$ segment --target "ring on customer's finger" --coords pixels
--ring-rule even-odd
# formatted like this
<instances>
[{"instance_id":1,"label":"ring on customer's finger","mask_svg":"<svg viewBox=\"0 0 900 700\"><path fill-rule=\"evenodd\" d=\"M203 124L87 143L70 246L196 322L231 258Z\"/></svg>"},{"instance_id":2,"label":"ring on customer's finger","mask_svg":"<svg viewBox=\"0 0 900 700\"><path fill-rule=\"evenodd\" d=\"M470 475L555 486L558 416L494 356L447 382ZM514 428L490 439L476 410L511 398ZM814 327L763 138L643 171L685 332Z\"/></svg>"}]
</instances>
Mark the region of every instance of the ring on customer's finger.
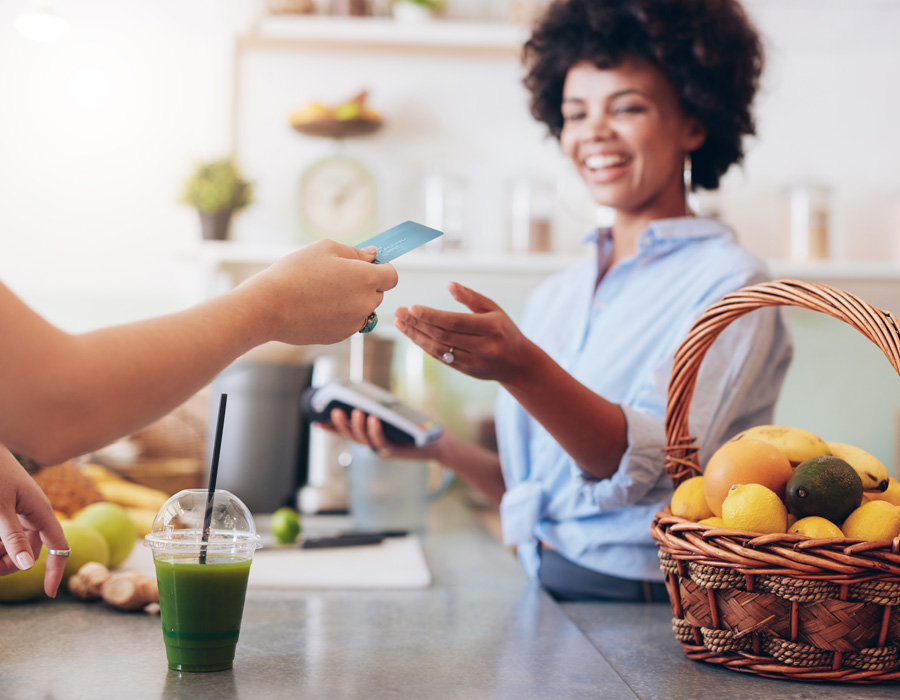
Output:
<instances>
[{"instance_id":1,"label":"ring on customer's finger","mask_svg":"<svg viewBox=\"0 0 900 700\"><path fill-rule=\"evenodd\" d=\"M376 326L378 321L377 313L373 311L367 318L363 325L358 332L364 334L371 332Z\"/></svg>"},{"instance_id":2,"label":"ring on customer's finger","mask_svg":"<svg viewBox=\"0 0 900 700\"><path fill-rule=\"evenodd\" d=\"M442 358L443 362L449 365L452 364L455 360L454 347L450 346L447 352L443 353Z\"/></svg>"},{"instance_id":3,"label":"ring on customer's finger","mask_svg":"<svg viewBox=\"0 0 900 700\"><path fill-rule=\"evenodd\" d=\"M67 548L68 549L55 549L47 548L48 555L57 556L61 557L66 558L70 557L71 553L71 549Z\"/></svg>"}]
</instances>

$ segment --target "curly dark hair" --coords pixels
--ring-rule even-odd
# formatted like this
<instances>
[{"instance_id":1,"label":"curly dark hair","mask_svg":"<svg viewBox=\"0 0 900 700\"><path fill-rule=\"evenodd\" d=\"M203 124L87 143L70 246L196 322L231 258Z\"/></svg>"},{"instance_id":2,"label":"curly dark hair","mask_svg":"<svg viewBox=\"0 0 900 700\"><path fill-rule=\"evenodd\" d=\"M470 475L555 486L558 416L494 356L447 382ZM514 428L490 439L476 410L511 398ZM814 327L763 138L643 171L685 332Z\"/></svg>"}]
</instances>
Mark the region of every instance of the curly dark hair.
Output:
<instances>
[{"instance_id":1,"label":"curly dark hair","mask_svg":"<svg viewBox=\"0 0 900 700\"><path fill-rule=\"evenodd\" d=\"M530 94L531 115L545 124L558 140L563 124L561 108L564 81L571 66L585 60L604 70L615 67L627 58L645 59L663 71L680 97L685 112L701 121L707 133L704 144L692 153L692 184L710 190L718 188L720 178L732 164L743 162L743 135L755 135L755 123L751 108L764 63L763 47L758 33L737 0L554 0L536 25L522 52L527 71L524 83Z\"/></svg>"}]
</instances>

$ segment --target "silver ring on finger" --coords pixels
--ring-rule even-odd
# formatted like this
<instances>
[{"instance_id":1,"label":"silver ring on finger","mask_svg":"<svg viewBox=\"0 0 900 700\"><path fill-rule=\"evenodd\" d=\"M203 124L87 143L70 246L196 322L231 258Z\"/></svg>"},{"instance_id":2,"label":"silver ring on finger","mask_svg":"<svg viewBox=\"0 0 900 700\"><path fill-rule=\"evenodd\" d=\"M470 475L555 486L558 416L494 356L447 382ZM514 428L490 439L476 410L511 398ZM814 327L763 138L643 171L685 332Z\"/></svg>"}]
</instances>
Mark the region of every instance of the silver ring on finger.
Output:
<instances>
[{"instance_id":1,"label":"silver ring on finger","mask_svg":"<svg viewBox=\"0 0 900 700\"><path fill-rule=\"evenodd\" d=\"M450 365L454 363L455 359L454 349L451 345L446 352L444 352L441 359L445 364Z\"/></svg>"},{"instance_id":2,"label":"silver ring on finger","mask_svg":"<svg viewBox=\"0 0 900 700\"><path fill-rule=\"evenodd\" d=\"M66 558L70 557L71 553L71 549L55 549L47 548L48 555L53 556L57 556L61 557Z\"/></svg>"}]
</instances>

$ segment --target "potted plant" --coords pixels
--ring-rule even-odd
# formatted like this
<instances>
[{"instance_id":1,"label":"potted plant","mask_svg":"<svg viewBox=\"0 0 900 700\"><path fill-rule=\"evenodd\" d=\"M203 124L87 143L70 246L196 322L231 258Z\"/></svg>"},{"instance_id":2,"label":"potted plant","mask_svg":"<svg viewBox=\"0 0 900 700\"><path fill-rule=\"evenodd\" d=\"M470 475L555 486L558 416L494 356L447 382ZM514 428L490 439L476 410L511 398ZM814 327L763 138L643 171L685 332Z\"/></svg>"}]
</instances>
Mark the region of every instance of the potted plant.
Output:
<instances>
[{"instance_id":1,"label":"potted plant","mask_svg":"<svg viewBox=\"0 0 900 700\"><path fill-rule=\"evenodd\" d=\"M204 239L226 240L232 215L253 202L253 185L245 179L231 157L216 160L199 164L185 182L180 201L196 208L199 212Z\"/></svg>"},{"instance_id":2,"label":"potted plant","mask_svg":"<svg viewBox=\"0 0 900 700\"><path fill-rule=\"evenodd\" d=\"M412 23L426 21L432 18L437 11L441 9L445 4L444 0L394 0L392 7L392 14L395 20Z\"/></svg>"}]
</instances>

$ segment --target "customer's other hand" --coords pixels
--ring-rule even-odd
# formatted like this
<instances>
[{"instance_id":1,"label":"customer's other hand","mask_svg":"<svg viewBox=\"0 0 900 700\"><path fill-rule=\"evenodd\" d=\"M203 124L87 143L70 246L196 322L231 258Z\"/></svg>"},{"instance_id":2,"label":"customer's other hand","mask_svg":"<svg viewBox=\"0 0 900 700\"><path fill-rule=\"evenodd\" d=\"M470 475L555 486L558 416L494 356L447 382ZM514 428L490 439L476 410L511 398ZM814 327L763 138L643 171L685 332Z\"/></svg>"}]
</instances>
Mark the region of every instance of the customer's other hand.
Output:
<instances>
[{"instance_id":1,"label":"customer's other hand","mask_svg":"<svg viewBox=\"0 0 900 700\"><path fill-rule=\"evenodd\" d=\"M45 494L9 451L0 444L0 576L20 570L30 569L39 555L42 543L52 549L67 549L68 545L62 529ZM43 588L49 597L54 597L62 580L66 559L59 556L48 556Z\"/></svg>"}]
</instances>

